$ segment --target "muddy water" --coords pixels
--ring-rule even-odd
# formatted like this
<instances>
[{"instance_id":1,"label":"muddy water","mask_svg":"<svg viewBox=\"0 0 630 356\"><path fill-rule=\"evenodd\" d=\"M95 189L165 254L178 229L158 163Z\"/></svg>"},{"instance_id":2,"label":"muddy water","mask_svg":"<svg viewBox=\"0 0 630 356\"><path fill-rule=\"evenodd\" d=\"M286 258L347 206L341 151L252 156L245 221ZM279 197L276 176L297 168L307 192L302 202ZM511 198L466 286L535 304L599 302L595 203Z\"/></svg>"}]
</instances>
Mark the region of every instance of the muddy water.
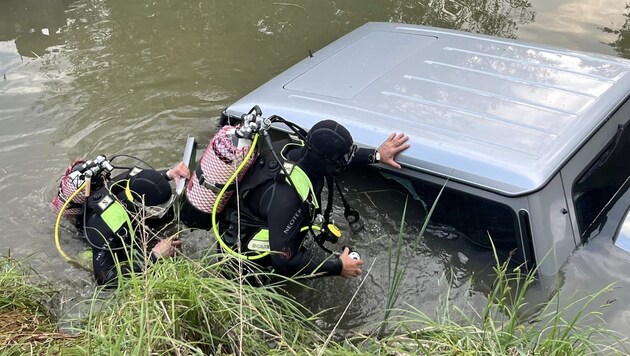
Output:
<instances>
[{"instance_id":1,"label":"muddy water","mask_svg":"<svg viewBox=\"0 0 630 356\"><path fill-rule=\"evenodd\" d=\"M186 135L191 134L204 144L212 136L222 109L315 50L368 21L393 21L438 26L532 41L630 58L628 3L618 0L583 0L578 3L567 0L473 0L465 3L450 1L302 1L286 3L247 0L235 2L214 1L32 0L10 0L0 3L0 201L0 251L28 259L42 277L63 290L60 309L71 314L75 302L92 293L94 287L90 273L66 264L55 248L53 237L54 218L47 207L64 167L75 158L124 153L140 157L159 168L179 161ZM422 202L409 198L403 187L373 171L348 171L342 179L350 190L347 197L366 219L367 233L351 237L351 242L363 253L369 273L341 325L346 328L366 325L379 319L388 287L387 248L397 238L406 201L407 205L405 240L412 241L418 232L425 209ZM475 249L448 226L433 225L415 249L404 253L411 266L403 284L399 303L408 303L432 314L447 294L454 303L481 303L492 282L490 252ZM630 280L625 263L610 263L610 240L602 238L578 251L565 268L563 287L573 298L615 281L621 287L601 298L615 299L605 314L613 328L627 331L629 307L622 296L630 290ZM362 280L325 279L308 283L316 289L294 293L314 310L338 307L326 317L326 322L334 323ZM63 226L61 243L68 254L80 253L84 248L72 228ZM189 237L186 250L193 254L207 244L208 235L198 232Z\"/></svg>"}]
</instances>

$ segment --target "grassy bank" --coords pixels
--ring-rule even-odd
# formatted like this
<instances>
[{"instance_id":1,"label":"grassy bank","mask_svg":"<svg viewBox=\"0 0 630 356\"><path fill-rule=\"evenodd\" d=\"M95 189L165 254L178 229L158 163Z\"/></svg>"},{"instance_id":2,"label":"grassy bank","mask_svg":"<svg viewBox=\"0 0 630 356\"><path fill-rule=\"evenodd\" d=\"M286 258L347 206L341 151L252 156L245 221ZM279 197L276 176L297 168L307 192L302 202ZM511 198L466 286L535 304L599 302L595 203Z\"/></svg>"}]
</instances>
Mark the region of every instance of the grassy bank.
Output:
<instances>
[{"instance_id":1,"label":"grassy bank","mask_svg":"<svg viewBox=\"0 0 630 356\"><path fill-rule=\"evenodd\" d=\"M7 355L78 353L82 353L82 349L74 346L80 344L81 335L74 335L62 332L57 329L55 318L50 314L46 305L49 300L56 292L50 289L33 284L31 278L34 273L27 264L23 263L8 256L1 256L0 261L0 342L2 354Z\"/></svg>"},{"instance_id":2,"label":"grassy bank","mask_svg":"<svg viewBox=\"0 0 630 356\"><path fill-rule=\"evenodd\" d=\"M310 314L289 296L279 291L277 285L253 288L241 279L227 279L223 277L232 264L215 256L209 256L200 261L193 261L183 258L156 264L145 273L123 279L118 288L106 292L97 291L90 303L91 313L76 329L64 332L57 331L56 320L46 311L45 304L54 291L32 285L30 278L33 273L26 265L9 257L0 258L0 334L2 338L2 354L172 354L179 355L202 354L293 354L316 355L362 354L407 355L425 354L436 355L500 354L509 355L532 354L574 355L627 353L611 331L586 325L583 321L595 312L583 312L571 317L557 307L556 298L530 312L523 298L526 290L534 281L533 277L520 275L518 270L509 269L507 264L496 264L497 280L486 306L477 317L470 316L458 306L445 304L438 317L431 317L412 307L406 307L390 314L385 332L376 337L381 325L375 325L375 335L363 334L340 337L318 329L315 323L316 317Z\"/></svg>"}]
</instances>

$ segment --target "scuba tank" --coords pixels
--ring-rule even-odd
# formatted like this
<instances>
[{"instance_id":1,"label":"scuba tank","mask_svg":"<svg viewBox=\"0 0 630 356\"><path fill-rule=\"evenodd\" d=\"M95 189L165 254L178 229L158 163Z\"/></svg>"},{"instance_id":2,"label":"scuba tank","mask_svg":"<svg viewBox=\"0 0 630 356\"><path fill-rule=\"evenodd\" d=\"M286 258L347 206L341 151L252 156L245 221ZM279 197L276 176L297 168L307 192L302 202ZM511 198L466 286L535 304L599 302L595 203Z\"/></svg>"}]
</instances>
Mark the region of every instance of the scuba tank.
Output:
<instances>
[{"instance_id":1,"label":"scuba tank","mask_svg":"<svg viewBox=\"0 0 630 356\"><path fill-rule=\"evenodd\" d=\"M55 243L58 251L66 261L80 267L85 266L81 262L74 259L66 254L61 247L59 231L60 222L62 217L72 220L77 224L77 217L82 211L91 190L96 190L104 186L114 168L106 157L99 155L94 161L77 160L69 165L61 179L57 193L50 205L52 210L57 216L55 224Z\"/></svg>"},{"instance_id":2,"label":"scuba tank","mask_svg":"<svg viewBox=\"0 0 630 356\"><path fill-rule=\"evenodd\" d=\"M63 211L62 216L67 219L71 220L77 217L80 213L88 195L90 190L95 190L102 186L105 180L109 179L109 173L114 169L105 156L98 155L96 159L92 160L76 160L69 165L61 178L57 193L50 205L51 209L55 214L59 214L63 206L74 193L85 183L89 185L86 189L85 194L76 194L68 204L67 208ZM107 173L103 175L98 173L105 171Z\"/></svg>"},{"instance_id":3,"label":"scuba tank","mask_svg":"<svg viewBox=\"0 0 630 356\"><path fill-rule=\"evenodd\" d=\"M239 137L240 127L225 126L213 137L203 154L196 169L193 173L186 188L186 197L188 202L198 210L207 214L211 213L219 193L236 169L243 161L252 144L251 139ZM233 193L233 188L229 187L218 203L218 212L222 211ZM238 175L237 180L241 180L253 162L253 154Z\"/></svg>"},{"instance_id":4,"label":"scuba tank","mask_svg":"<svg viewBox=\"0 0 630 356\"><path fill-rule=\"evenodd\" d=\"M186 198L181 208L181 221L190 228L208 229L212 228L212 217L213 209L218 214L223 211L234 192L236 183L242 180L255 160L256 154L256 147L254 138L259 131L266 131L270 125L269 121L261 117L262 113L259 107L255 106L246 114L241 117L242 123L236 126L223 126L210 141L188 183L186 187Z\"/></svg>"}]
</instances>

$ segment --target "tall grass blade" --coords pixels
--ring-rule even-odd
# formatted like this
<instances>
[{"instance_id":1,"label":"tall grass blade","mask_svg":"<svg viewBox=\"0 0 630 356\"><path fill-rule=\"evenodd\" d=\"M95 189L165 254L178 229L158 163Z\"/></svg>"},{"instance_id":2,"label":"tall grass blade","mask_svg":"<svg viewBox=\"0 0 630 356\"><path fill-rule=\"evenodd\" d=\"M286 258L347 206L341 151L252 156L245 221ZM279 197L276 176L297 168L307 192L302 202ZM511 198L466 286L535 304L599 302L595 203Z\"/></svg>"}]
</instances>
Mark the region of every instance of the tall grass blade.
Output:
<instances>
[{"instance_id":1,"label":"tall grass blade","mask_svg":"<svg viewBox=\"0 0 630 356\"><path fill-rule=\"evenodd\" d=\"M401 262L401 256L406 249L404 247L404 232L405 220L407 212L408 196L407 196L403 210L398 236L394 253L391 242L388 252L388 291L383 319L378 334L384 335L388 326L388 321L399 296L399 290L406 275L406 272L409 265L409 261ZM429 223L432 215L448 182L448 179L441 188L424 220L422 227L418 235L409 248L410 251L414 251L417 247L424 234Z\"/></svg>"}]
</instances>

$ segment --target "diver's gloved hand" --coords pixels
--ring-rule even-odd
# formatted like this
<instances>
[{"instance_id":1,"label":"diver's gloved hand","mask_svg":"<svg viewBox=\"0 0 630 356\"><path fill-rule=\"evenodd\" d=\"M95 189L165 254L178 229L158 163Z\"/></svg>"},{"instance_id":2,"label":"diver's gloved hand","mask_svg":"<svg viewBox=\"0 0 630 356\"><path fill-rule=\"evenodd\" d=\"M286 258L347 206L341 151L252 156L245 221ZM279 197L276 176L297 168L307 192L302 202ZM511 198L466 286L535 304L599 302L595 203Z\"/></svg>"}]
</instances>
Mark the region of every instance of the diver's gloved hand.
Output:
<instances>
[{"instance_id":1,"label":"diver's gloved hand","mask_svg":"<svg viewBox=\"0 0 630 356\"><path fill-rule=\"evenodd\" d=\"M397 154L405 150L411 146L405 142L410 138L403 133L396 134L394 131L379 147L378 150L380 157L380 162L388 165L394 168L400 169L402 167L394 160Z\"/></svg>"},{"instance_id":2,"label":"diver's gloved hand","mask_svg":"<svg viewBox=\"0 0 630 356\"><path fill-rule=\"evenodd\" d=\"M342 262L343 266L341 273L341 276L345 278L351 278L356 277L362 274L362 270L361 270L360 266L363 265L363 261L359 260L353 259L349 256L350 250L349 248L345 247L339 258Z\"/></svg>"},{"instance_id":3,"label":"diver's gloved hand","mask_svg":"<svg viewBox=\"0 0 630 356\"><path fill-rule=\"evenodd\" d=\"M161 240L153 247L152 252L155 256L159 258L166 257L173 257L174 255L181 246L182 242L177 239L166 238L166 239Z\"/></svg>"},{"instance_id":4,"label":"diver's gloved hand","mask_svg":"<svg viewBox=\"0 0 630 356\"><path fill-rule=\"evenodd\" d=\"M166 174L169 179L174 179L176 184L177 184L180 178L184 178L188 179L190 177L190 173L189 168L183 163L185 162L179 162L177 165L167 171Z\"/></svg>"}]
</instances>

